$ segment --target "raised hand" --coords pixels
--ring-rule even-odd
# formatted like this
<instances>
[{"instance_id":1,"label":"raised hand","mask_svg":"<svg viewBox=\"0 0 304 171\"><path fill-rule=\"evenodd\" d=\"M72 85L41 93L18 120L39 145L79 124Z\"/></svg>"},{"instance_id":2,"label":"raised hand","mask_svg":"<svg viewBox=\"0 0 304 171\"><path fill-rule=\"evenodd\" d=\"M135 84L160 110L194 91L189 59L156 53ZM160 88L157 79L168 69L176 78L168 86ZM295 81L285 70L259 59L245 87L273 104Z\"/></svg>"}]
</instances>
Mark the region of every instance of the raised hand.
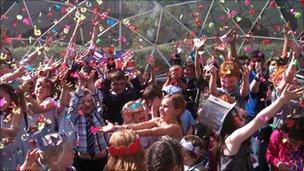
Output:
<instances>
[{"instance_id":1,"label":"raised hand","mask_svg":"<svg viewBox=\"0 0 304 171\"><path fill-rule=\"evenodd\" d=\"M241 71L243 79L248 78L249 78L250 72L249 67L247 65L243 65L245 66L242 66L242 71Z\"/></svg>"},{"instance_id":2,"label":"raised hand","mask_svg":"<svg viewBox=\"0 0 304 171\"><path fill-rule=\"evenodd\" d=\"M194 43L194 47L197 49L195 50L202 51L204 50L204 46L207 39L207 37L208 36L204 35L198 39L193 39Z\"/></svg>"},{"instance_id":3,"label":"raised hand","mask_svg":"<svg viewBox=\"0 0 304 171\"><path fill-rule=\"evenodd\" d=\"M282 97L282 99L287 101L301 97L304 93L304 87L296 88L295 88L290 84L286 84L286 85L283 90L280 96L281 99Z\"/></svg>"}]
</instances>

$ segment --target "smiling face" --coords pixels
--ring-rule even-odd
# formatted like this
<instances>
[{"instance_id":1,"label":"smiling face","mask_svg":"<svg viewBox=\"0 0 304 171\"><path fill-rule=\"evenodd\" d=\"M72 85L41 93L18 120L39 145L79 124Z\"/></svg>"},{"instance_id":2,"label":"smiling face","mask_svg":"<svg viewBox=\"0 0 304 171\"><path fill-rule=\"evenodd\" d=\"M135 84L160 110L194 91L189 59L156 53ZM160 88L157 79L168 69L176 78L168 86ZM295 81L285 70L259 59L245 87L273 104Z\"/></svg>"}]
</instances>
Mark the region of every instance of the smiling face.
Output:
<instances>
[{"instance_id":1,"label":"smiling face","mask_svg":"<svg viewBox=\"0 0 304 171\"><path fill-rule=\"evenodd\" d=\"M39 78L36 82L34 93L36 95L37 99L43 100L51 95L50 91L52 87L51 86L46 80L45 78Z\"/></svg>"},{"instance_id":2,"label":"smiling face","mask_svg":"<svg viewBox=\"0 0 304 171\"><path fill-rule=\"evenodd\" d=\"M159 108L160 116L163 120L167 122L171 122L176 120L176 117L179 112L179 109L176 109L174 106L173 101L169 98L163 98L162 102L161 100L160 110Z\"/></svg>"},{"instance_id":3,"label":"smiling face","mask_svg":"<svg viewBox=\"0 0 304 171\"><path fill-rule=\"evenodd\" d=\"M93 101L91 93L87 93L82 97L81 102L80 109L84 114L88 114L91 113L92 109L93 111Z\"/></svg>"}]
</instances>

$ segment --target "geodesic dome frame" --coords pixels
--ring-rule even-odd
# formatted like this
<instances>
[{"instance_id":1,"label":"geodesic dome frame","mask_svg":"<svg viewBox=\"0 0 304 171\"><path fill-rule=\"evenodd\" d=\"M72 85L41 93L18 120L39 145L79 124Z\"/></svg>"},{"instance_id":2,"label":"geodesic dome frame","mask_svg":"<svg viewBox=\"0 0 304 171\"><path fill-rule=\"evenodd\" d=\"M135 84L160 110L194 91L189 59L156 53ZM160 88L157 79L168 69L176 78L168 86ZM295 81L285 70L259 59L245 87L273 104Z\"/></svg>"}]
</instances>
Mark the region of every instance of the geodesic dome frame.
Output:
<instances>
[{"instance_id":1,"label":"geodesic dome frame","mask_svg":"<svg viewBox=\"0 0 304 171\"><path fill-rule=\"evenodd\" d=\"M97 0L43 0L39 1L29 0L20 0L16 1L1 1L1 28L8 28L8 38L3 43L12 47L27 46L31 46L26 54L32 52L35 46L41 46L48 36L53 36L56 43L63 47L67 45L76 23L75 17L83 17L83 24L77 34L77 45L81 47L89 44L91 38L90 33L92 29L91 18L92 20L92 12L98 10L99 20L99 33L97 42L100 47L113 47L122 54L129 49L135 50L135 57L144 65L146 60L145 55L151 54L156 56L157 62L163 65L163 69L170 66L170 55L175 47L181 47L184 51L184 59L188 57L192 50L192 39L204 35L208 36L207 45L205 49L206 55L212 54L211 47L216 36L225 34L230 27L235 27L240 38L243 37L250 31L254 33L255 42L263 46L271 46L272 43L282 47L283 41L283 29L286 22L290 22L292 30L296 32L290 38L300 43L301 32L303 34L303 20L304 5L303 1L297 0L292 1L276 0L225 0L171 0L173 1L159 0L134 1L128 0L109 0L105 1ZM240 54L244 53L244 41L240 40L237 44L238 52ZM48 57L48 52L43 54Z\"/></svg>"}]
</instances>

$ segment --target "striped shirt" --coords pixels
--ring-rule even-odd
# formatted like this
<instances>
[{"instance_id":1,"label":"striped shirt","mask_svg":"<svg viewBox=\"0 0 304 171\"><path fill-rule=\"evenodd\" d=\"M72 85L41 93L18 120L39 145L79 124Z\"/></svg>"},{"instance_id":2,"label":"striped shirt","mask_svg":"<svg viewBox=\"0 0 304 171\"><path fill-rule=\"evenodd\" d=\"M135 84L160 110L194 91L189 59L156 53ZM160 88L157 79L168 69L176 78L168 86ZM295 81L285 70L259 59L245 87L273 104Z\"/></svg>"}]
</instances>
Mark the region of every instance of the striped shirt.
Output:
<instances>
[{"instance_id":1,"label":"striped shirt","mask_svg":"<svg viewBox=\"0 0 304 171\"><path fill-rule=\"evenodd\" d=\"M81 101L81 99L83 96L83 91L78 91L80 92L75 92L71 99L69 112L71 121L73 122L76 129L76 146L77 152L83 153L84 154L88 154L87 149L87 136L86 123L86 119L84 115L79 113L79 109ZM91 114L92 116L93 114L93 123L94 127L99 127L104 126L106 125L104 120L102 116L101 117L102 111L102 97L101 93L97 90L94 90L92 93L94 108ZM95 154L98 154L102 152L106 149L107 145L107 135L106 135L102 133L98 132L94 135L95 145Z\"/></svg>"}]
</instances>

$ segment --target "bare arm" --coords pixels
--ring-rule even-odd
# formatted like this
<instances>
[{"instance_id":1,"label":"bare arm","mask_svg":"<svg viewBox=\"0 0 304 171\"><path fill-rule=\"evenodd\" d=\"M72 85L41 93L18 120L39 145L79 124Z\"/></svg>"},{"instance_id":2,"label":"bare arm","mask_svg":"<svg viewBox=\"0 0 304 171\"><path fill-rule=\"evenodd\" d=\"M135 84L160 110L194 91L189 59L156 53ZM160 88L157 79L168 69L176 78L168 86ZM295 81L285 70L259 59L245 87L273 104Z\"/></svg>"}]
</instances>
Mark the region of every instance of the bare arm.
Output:
<instances>
[{"instance_id":1,"label":"bare arm","mask_svg":"<svg viewBox=\"0 0 304 171\"><path fill-rule=\"evenodd\" d=\"M253 120L244 126L236 130L230 135L227 137L225 141L227 149L229 155L233 155L237 153L243 141L244 141L252 135L260 128L272 117L279 111L281 107L292 99L300 97L304 92L304 88L294 89L296 90L291 90L291 86L287 85L284 89L280 97L273 102L275 103L273 103L264 109L260 112L258 114Z\"/></svg>"},{"instance_id":2,"label":"bare arm","mask_svg":"<svg viewBox=\"0 0 304 171\"><path fill-rule=\"evenodd\" d=\"M181 135L181 127L179 125L175 124L171 124L165 127L155 127L151 129L146 129L136 130L135 132L140 136L159 136L170 135L174 136Z\"/></svg>"},{"instance_id":3,"label":"bare arm","mask_svg":"<svg viewBox=\"0 0 304 171\"><path fill-rule=\"evenodd\" d=\"M288 22L285 26L284 35L284 42L282 51L281 58L287 58L288 46L288 32L290 29L289 23Z\"/></svg>"},{"instance_id":4,"label":"bare arm","mask_svg":"<svg viewBox=\"0 0 304 171\"><path fill-rule=\"evenodd\" d=\"M249 93L249 86L250 88L249 81L249 74L250 72L247 66L243 66L243 71L242 75L243 79L240 90L240 95L243 97L247 97Z\"/></svg>"},{"instance_id":5,"label":"bare arm","mask_svg":"<svg viewBox=\"0 0 304 171\"><path fill-rule=\"evenodd\" d=\"M209 71L206 71L210 73L209 89L211 95L216 96L218 96L217 85L217 68L214 66L212 66Z\"/></svg>"},{"instance_id":6,"label":"bare arm","mask_svg":"<svg viewBox=\"0 0 304 171\"><path fill-rule=\"evenodd\" d=\"M153 127L157 126L157 124L159 120L159 118L154 118L156 119L151 119L151 120L140 123L134 124L127 124L122 126L125 128L126 128L134 130L149 129L153 128Z\"/></svg>"}]
</instances>

